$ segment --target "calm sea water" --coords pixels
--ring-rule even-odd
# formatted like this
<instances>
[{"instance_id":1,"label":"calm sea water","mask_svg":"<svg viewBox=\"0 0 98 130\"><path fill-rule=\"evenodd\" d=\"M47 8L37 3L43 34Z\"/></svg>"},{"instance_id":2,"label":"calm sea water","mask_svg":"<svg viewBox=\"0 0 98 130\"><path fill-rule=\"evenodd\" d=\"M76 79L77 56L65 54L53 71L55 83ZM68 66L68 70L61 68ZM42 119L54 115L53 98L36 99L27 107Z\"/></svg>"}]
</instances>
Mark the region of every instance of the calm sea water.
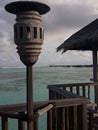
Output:
<instances>
[{"instance_id":1,"label":"calm sea water","mask_svg":"<svg viewBox=\"0 0 98 130\"><path fill-rule=\"evenodd\" d=\"M34 67L33 74L33 93L34 91L33 97L34 95L33 100L35 101L39 101L48 100L48 92L47 85L52 84L66 83L81 82L89 82L92 77L92 68L72 68L56 67L58 68L52 67ZM0 105L9 104L13 104L22 103L26 102L26 73L25 68L0 68ZM46 130L46 126L45 125L46 121L45 118L45 114L44 116L40 118L40 123L39 127L41 127L41 130ZM11 124L9 127L10 127L10 130L17 130L17 126L15 121L10 120Z\"/></svg>"}]
</instances>

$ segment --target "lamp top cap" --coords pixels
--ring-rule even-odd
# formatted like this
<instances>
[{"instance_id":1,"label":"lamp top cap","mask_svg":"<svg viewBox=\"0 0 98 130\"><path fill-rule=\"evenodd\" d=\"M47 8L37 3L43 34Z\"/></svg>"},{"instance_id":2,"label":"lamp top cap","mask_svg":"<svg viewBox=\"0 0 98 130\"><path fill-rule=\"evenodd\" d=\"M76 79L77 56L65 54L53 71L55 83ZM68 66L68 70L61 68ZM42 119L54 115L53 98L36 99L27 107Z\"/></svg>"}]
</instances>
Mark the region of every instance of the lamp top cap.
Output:
<instances>
[{"instance_id":1,"label":"lamp top cap","mask_svg":"<svg viewBox=\"0 0 98 130\"><path fill-rule=\"evenodd\" d=\"M14 14L18 14L22 12L31 11L38 11L40 15L42 15L46 13L50 10L50 7L47 5L39 2L31 1L15 1L17 2L12 2L8 4L5 6L5 10L9 12L10 13Z\"/></svg>"}]
</instances>

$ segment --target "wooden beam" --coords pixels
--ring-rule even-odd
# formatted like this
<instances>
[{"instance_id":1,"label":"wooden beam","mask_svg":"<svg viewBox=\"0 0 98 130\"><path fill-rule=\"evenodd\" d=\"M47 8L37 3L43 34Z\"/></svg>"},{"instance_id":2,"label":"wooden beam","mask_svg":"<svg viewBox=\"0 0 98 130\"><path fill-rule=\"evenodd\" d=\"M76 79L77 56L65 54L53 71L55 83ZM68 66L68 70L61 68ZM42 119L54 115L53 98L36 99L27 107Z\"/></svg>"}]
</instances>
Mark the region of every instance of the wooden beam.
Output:
<instances>
[{"instance_id":1,"label":"wooden beam","mask_svg":"<svg viewBox=\"0 0 98 130\"><path fill-rule=\"evenodd\" d=\"M93 51L92 56L93 54L93 81L96 81L97 79L97 51L94 47Z\"/></svg>"}]
</instances>

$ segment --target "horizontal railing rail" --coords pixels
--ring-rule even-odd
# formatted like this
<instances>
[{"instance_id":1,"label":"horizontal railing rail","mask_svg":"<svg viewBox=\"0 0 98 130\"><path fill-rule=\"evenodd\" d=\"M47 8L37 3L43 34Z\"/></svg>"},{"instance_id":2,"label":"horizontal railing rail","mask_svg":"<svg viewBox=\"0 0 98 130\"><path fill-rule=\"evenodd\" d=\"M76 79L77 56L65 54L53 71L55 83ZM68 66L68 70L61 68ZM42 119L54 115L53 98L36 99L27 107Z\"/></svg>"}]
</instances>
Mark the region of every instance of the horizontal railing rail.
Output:
<instances>
[{"instance_id":1,"label":"horizontal railing rail","mask_svg":"<svg viewBox=\"0 0 98 130\"><path fill-rule=\"evenodd\" d=\"M96 90L96 87L98 87L98 82L91 82L89 83L73 83L69 84L71 83L67 84L60 84L48 85L49 92L50 91L55 93L53 94L52 92L52 95L56 95L58 92L60 93L60 90L61 90L64 90L61 92L64 93L66 92L63 92L65 89L68 94L67 90L68 91L71 92L70 95L75 94L79 96L81 96L89 99L91 101L89 102L97 103L98 98ZM61 89L56 92L57 90L52 90L55 89L57 87L59 89L59 88ZM74 98L74 95L73 96Z\"/></svg>"},{"instance_id":2,"label":"horizontal railing rail","mask_svg":"<svg viewBox=\"0 0 98 130\"><path fill-rule=\"evenodd\" d=\"M87 108L89 101L88 99L92 100L91 99L92 90L96 88L98 85L97 83L80 83L76 84L68 84L50 85L48 86L49 90L49 101L45 101L37 102L33 103L33 118L30 119L33 120L34 124L34 130L38 130L39 128L39 117L46 113L47 115L46 120L47 118L47 130L88 130L88 114L87 116L88 111ZM29 120L27 114L26 104L15 104L13 105L6 105L0 106L0 113L2 130L9 130L9 119L17 119L18 123L18 130L26 130L26 128L25 126L28 120Z\"/></svg>"},{"instance_id":3,"label":"horizontal railing rail","mask_svg":"<svg viewBox=\"0 0 98 130\"><path fill-rule=\"evenodd\" d=\"M38 120L39 116L45 113L47 113L47 130L72 130L73 127L73 130L87 130L87 123L86 125L87 120L86 116L85 116L87 112L86 106L88 102L88 100L79 98L76 99L72 99L56 100L47 101L39 102L34 103L33 108L34 106L34 120L33 118L34 124L34 130L38 130ZM28 121L26 114L26 104L16 104L14 105L8 105L0 106L0 114L2 125L2 130L8 130L8 126L9 124L8 122L10 118L18 119L18 130L26 130L25 126L27 119ZM72 112L73 116L70 115ZM75 121L72 123L73 119ZM54 113L55 115L55 120L54 117ZM82 110L81 111L81 112L78 111ZM85 125L84 123L85 120ZM19 111L18 109L19 107ZM69 118L70 116L70 120ZM80 119L80 123L79 121ZM81 125L81 129L80 127Z\"/></svg>"},{"instance_id":4,"label":"horizontal railing rail","mask_svg":"<svg viewBox=\"0 0 98 130\"><path fill-rule=\"evenodd\" d=\"M49 93L49 100L64 99L73 99L80 98L89 99L89 103L87 104L87 108L88 114L87 112L88 117L87 115L88 119L87 117L88 123L88 128L89 130L93 130L94 127L95 129L96 124L94 115L95 114L98 109L98 95L96 89L98 86L98 82L93 82L89 83L78 83L64 84L60 84L48 85ZM98 122L98 114L95 115L97 115L96 119ZM94 114L93 115L92 112L93 111Z\"/></svg>"},{"instance_id":5,"label":"horizontal railing rail","mask_svg":"<svg viewBox=\"0 0 98 130\"><path fill-rule=\"evenodd\" d=\"M61 88L56 86L56 85L48 86L49 89L52 91L56 93L56 96L57 96L57 93L58 95L62 95L62 97L65 97L65 98L83 98L84 97L71 92L62 88L62 87ZM54 94L55 95L55 94ZM56 98L57 98L57 97Z\"/></svg>"}]
</instances>

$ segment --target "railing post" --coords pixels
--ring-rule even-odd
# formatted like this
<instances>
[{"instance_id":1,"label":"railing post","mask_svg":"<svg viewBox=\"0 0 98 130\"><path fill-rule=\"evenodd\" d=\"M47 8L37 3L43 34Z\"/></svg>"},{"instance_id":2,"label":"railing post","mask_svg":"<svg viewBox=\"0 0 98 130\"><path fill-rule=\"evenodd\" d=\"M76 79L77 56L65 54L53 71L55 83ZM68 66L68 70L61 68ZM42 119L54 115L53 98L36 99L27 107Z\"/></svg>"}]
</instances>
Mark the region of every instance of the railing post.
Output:
<instances>
[{"instance_id":1,"label":"railing post","mask_svg":"<svg viewBox=\"0 0 98 130\"><path fill-rule=\"evenodd\" d=\"M61 120L60 118L60 130L66 130L65 127L65 108L60 108L60 114L61 112L60 116Z\"/></svg>"},{"instance_id":2,"label":"railing post","mask_svg":"<svg viewBox=\"0 0 98 130\"><path fill-rule=\"evenodd\" d=\"M25 121L18 119L18 130L25 130ZM19 112L20 115L24 114L24 112Z\"/></svg>"},{"instance_id":3,"label":"railing post","mask_svg":"<svg viewBox=\"0 0 98 130\"><path fill-rule=\"evenodd\" d=\"M18 120L18 130L25 130L25 122L20 120Z\"/></svg>"},{"instance_id":4,"label":"railing post","mask_svg":"<svg viewBox=\"0 0 98 130\"><path fill-rule=\"evenodd\" d=\"M38 121L39 115L35 113L34 118L34 130L38 130Z\"/></svg>"},{"instance_id":5,"label":"railing post","mask_svg":"<svg viewBox=\"0 0 98 130\"><path fill-rule=\"evenodd\" d=\"M87 104L85 102L83 105L82 111L83 109L83 130L88 130L87 119Z\"/></svg>"},{"instance_id":6,"label":"railing post","mask_svg":"<svg viewBox=\"0 0 98 130\"><path fill-rule=\"evenodd\" d=\"M2 130L8 130L8 118L6 117L2 117Z\"/></svg>"},{"instance_id":7,"label":"railing post","mask_svg":"<svg viewBox=\"0 0 98 130\"><path fill-rule=\"evenodd\" d=\"M73 124L74 130L78 130L78 125L77 112L77 106L73 106L73 116L74 120L73 118Z\"/></svg>"},{"instance_id":8,"label":"railing post","mask_svg":"<svg viewBox=\"0 0 98 130\"><path fill-rule=\"evenodd\" d=\"M53 127L52 124L52 118L53 120L52 113L54 111L50 110L47 112L47 130L53 130L52 127Z\"/></svg>"}]
</instances>

